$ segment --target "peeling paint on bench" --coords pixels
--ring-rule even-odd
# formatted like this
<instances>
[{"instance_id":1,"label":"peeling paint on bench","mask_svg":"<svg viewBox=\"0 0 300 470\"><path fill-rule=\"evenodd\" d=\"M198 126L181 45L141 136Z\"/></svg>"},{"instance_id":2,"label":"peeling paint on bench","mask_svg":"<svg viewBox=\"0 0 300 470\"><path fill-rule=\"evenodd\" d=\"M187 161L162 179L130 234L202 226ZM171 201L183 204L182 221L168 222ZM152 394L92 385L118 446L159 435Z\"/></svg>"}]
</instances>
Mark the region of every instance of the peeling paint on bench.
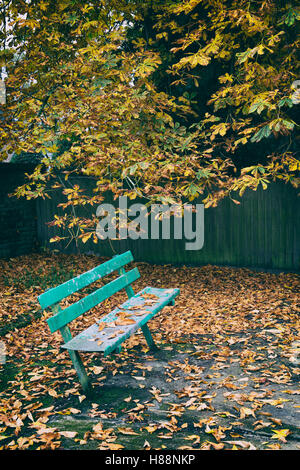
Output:
<instances>
[{"instance_id":1,"label":"peeling paint on bench","mask_svg":"<svg viewBox=\"0 0 300 470\"><path fill-rule=\"evenodd\" d=\"M96 352L103 352L106 356L113 351L136 331L149 321L152 317L173 300L179 293L179 289L162 289L147 287L141 291L87 329L62 346L63 349ZM106 326L104 330L99 331L99 324L104 323L110 323L118 320L117 313L124 311L137 323L129 325L117 325L113 327ZM145 300L141 296L146 293L156 295L159 300L152 305L145 305ZM135 310L125 310L133 306L140 306L141 310L148 310L143 316L135 315ZM121 330L125 332L118 335L114 338L109 339L110 336ZM98 344L99 340L103 343Z\"/></svg>"},{"instance_id":2,"label":"peeling paint on bench","mask_svg":"<svg viewBox=\"0 0 300 470\"><path fill-rule=\"evenodd\" d=\"M51 332L60 331L65 343L61 347L68 351L84 391L88 393L91 387L87 374L78 351L95 352L101 352L106 356L115 351L120 351L122 343L132 335L140 328L143 333L150 348L156 347L147 324L150 319L168 305L174 305L175 299L179 294L179 288L169 289L146 287L135 295L131 283L140 277L139 270L135 268L126 272L123 266L133 261L133 254L129 251L119 255L89 271L45 292L38 297L40 304L43 309L50 307L54 315L46 320ZM68 324L75 319L122 289L125 289L129 299L105 316L101 318L94 324L73 338ZM117 270L120 276L112 281L64 309L60 307L59 302L65 298L86 287Z\"/></svg>"}]
</instances>

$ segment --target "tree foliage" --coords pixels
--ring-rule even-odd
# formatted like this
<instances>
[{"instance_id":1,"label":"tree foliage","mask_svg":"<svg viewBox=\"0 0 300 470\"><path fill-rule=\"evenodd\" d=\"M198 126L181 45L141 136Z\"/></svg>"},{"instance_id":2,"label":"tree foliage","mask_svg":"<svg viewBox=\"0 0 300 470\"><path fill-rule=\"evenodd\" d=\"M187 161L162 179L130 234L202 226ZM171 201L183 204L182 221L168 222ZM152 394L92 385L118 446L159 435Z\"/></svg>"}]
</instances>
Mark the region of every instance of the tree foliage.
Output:
<instances>
[{"instance_id":1,"label":"tree foliage","mask_svg":"<svg viewBox=\"0 0 300 470\"><path fill-rule=\"evenodd\" d=\"M212 155L227 157L229 165L233 165L235 178L226 181L226 195L228 188L242 192L248 187L255 189L260 183L265 189L270 180L279 178L298 187L299 181L299 160L297 156L297 142L296 105L300 101L295 96L295 85L299 64L297 60L297 49L299 45L296 24L299 19L299 9L292 3L267 1L263 2L235 1L228 2L193 0L174 2L166 7L164 14L160 16L158 27L162 32L155 36L161 40L168 40L168 34L179 36L171 49L176 58L169 71L175 78L173 86L183 85L187 88L186 96L194 101L194 107L199 117L197 126L201 131L202 143ZM207 85L205 108L197 96L203 94L203 85ZM207 203L214 205L216 196L211 194ZM205 75L207 69L212 84L206 84Z\"/></svg>"},{"instance_id":2,"label":"tree foliage","mask_svg":"<svg viewBox=\"0 0 300 470\"><path fill-rule=\"evenodd\" d=\"M216 206L219 200L238 190L241 196L247 188L256 189L260 184L265 190L271 180L281 179L298 187L300 163L297 156L295 110L298 102L292 85L297 78L297 48L299 44L296 27L299 11L293 2L267 0L262 2L214 0L157 1L93 0L46 0L38 1L8 0L2 10L3 22L1 30L1 65L6 67L7 104L2 107L2 123L0 136L1 160L11 153L32 152L44 155L25 185L18 189L17 195L30 198L50 196L52 190L60 188L68 198L64 207L100 203L106 191L111 191L117 196L122 194L167 202L191 200L200 196L207 207ZM84 194L82 188L69 185L69 176L75 173L96 177L97 187L92 198ZM86 221L80 228L83 237L86 229L93 226L94 221ZM60 219L60 225L75 224L74 215L68 221Z\"/></svg>"}]
</instances>

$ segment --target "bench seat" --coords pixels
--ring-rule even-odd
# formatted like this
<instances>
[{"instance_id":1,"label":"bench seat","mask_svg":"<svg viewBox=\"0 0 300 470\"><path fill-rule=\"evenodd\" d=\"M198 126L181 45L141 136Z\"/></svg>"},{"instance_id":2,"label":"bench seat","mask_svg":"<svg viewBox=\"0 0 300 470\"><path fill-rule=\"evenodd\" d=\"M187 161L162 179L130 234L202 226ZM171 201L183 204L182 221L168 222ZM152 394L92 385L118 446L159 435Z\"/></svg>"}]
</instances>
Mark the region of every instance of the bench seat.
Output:
<instances>
[{"instance_id":1,"label":"bench seat","mask_svg":"<svg viewBox=\"0 0 300 470\"><path fill-rule=\"evenodd\" d=\"M106 356L116 349L137 330L142 327L157 313L167 305L173 303L174 299L179 295L179 289L164 289L160 288L146 287L105 316L88 328L61 346L63 349L78 351L101 352ZM133 323L126 324L127 315L123 315L124 320L123 322L121 313L126 313ZM103 323L107 323L105 327L102 327Z\"/></svg>"}]
</instances>

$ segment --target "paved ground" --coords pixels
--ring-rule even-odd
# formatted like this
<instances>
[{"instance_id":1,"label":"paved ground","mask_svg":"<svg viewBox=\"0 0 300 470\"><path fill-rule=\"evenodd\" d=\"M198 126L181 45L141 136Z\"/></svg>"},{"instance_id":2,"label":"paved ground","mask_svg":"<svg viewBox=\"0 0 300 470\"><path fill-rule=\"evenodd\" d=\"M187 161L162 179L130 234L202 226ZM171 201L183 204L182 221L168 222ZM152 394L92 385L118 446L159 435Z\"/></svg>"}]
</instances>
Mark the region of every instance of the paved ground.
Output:
<instances>
[{"instance_id":1,"label":"paved ground","mask_svg":"<svg viewBox=\"0 0 300 470\"><path fill-rule=\"evenodd\" d=\"M285 371L285 360L276 356L268 359L269 375L265 373L265 364L262 357L261 367L256 363L243 369L232 354L229 361L216 361L211 358L214 352L212 346L208 347L206 359L203 349L203 337L190 343L160 344L160 350L152 354L141 352L138 346L129 352L116 357L111 369L119 371L114 375L107 373L105 380L98 381L94 375L94 393L90 398L86 398L79 404L79 397L71 397L56 403L56 414L52 415L47 425L61 430L78 431L80 439L76 442L66 438L65 447L70 448L97 448L100 442L89 438L93 436L93 428L100 420L105 428L113 428L118 434L117 442L127 449L156 448L179 449L215 448L264 449L272 448L291 449L299 449L300 439L299 421L300 405L297 375L291 377L289 384L272 382L274 370ZM59 408L65 411L66 407L80 409L80 413L60 415ZM234 350L240 349L243 343L239 342ZM283 430L283 437L277 433ZM108 364L104 372L110 370ZM285 438L286 430L290 431Z\"/></svg>"}]
</instances>

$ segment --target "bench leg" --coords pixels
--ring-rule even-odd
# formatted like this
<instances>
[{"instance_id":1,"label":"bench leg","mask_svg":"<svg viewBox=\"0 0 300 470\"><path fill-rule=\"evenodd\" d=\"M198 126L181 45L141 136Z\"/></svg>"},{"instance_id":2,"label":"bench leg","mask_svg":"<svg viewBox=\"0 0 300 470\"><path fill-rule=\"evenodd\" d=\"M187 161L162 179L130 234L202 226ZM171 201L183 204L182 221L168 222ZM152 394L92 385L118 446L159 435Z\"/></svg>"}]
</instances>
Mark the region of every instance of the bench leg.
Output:
<instances>
[{"instance_id":1,"label":"bench leg","mask_svg":"<svg viewBox=\"0 0 300 470\"><path fill-rule=\"evenodd\" d=\"M78 352L79 351L74 351L70 350L68 351L75 369L82 387L85 393L87 394L91 391L91 387L90 382L85 369L81 358Z\"/></svg>"},{"instance_id":2,"label":"bench leg","mask_svg":"<svg viewBox=\"0 0 300 470\"><path fill-rule=\"evenodd\" d=\"M118 353L120 353L122 350L122 345L121 344L117 346L112 352L113 354Z\"/></svg>"},{"instance_id":3,"label":"bench leg","mask_svg":"<svg viewBox=\"0 0 300 470\"><path fill-rule=\"evenodd\" d=\"M153 339L150 331L147 324L146 324L141 327L141 328L146 340L149 347L149 348L153 350L158 349L158 348L155 343Z\"/></svg>"},{"instance_id":4,"label":"bench leg","mask_svg":"<svg viewBox=\"0 0 300 470\"><path fill-rule=\"evenodd\" d=\"M169 304L166 305L170 306L174 306L175 304L175 299L171 300Z\"/></svg>"},{"instance_id":5,"label":"bench leg","mask_svg":"<svg viewBox=\"0 0 300 470\"><path fill-rule=\"evenodd\" d=\"M78 352L79 351L68 350L71 359L83 389L86 394L91 390L91 386L87 374L80 356ZM71 341L72 337L69 327L66 325L61 328L60 327L60 332L65 342Z\"/></svg>"}]
</instances>

